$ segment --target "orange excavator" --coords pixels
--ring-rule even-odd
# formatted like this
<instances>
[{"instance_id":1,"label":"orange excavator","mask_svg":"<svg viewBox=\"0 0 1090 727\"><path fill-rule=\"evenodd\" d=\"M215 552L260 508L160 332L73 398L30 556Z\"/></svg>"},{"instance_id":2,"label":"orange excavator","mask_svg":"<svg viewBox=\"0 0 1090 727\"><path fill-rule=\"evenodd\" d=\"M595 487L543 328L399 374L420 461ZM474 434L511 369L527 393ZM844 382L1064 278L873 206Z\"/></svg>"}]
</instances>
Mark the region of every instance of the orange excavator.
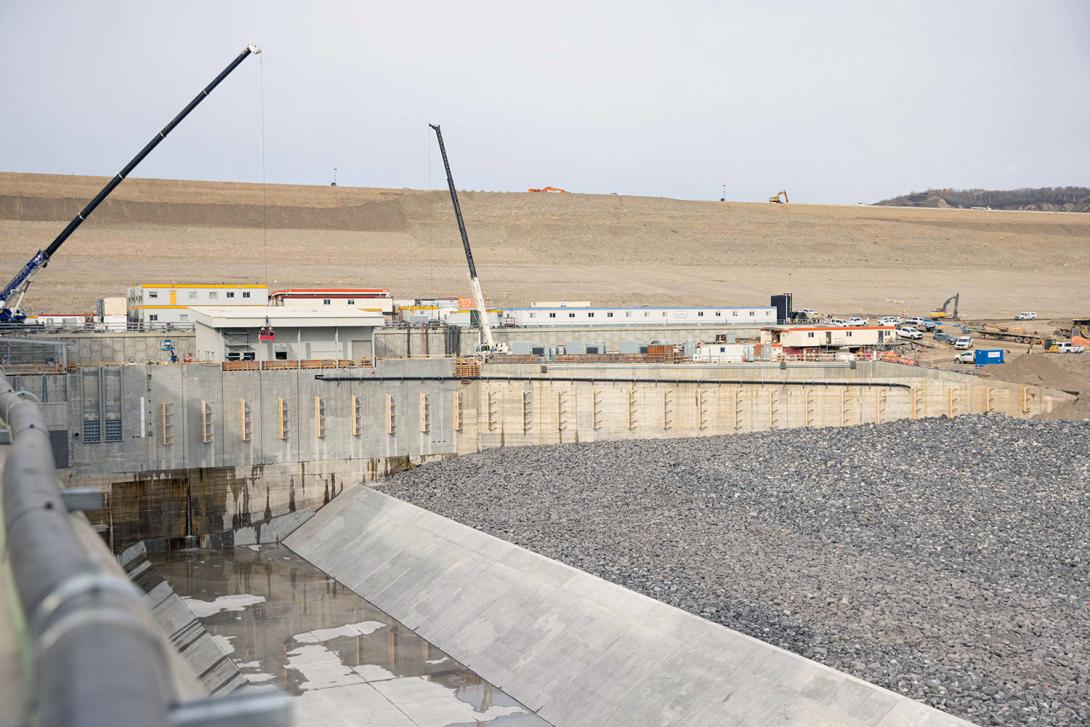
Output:
<instances>
[{"instance_id":1,"label":"orange excavator","mask_svg":"<svg viewBox=\"0 0 1090 727\"><path fill-rule=\"evenodd\" d=\"M567 190L557 187L549 186L541 188L529 188L527 192L536 193L548 192L563 193L568 193Z\"/></svg>"}]
</instances>

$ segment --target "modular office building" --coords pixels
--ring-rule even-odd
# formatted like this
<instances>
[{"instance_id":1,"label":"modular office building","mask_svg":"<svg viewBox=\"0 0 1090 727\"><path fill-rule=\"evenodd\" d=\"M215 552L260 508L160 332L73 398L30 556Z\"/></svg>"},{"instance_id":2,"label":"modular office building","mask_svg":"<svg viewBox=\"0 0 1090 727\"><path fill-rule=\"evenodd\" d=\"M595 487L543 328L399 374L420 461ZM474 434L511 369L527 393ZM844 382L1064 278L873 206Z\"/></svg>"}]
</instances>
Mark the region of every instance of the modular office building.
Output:
<instances>
[{"instance_id":1,"label":"modular office building","mask_svg":"<svg viewBox=\"0 0 1090 727\"><path fill-rule=\"evenodd\" d=\"M720 306L694 307L572 307L567 305L554 307L507 308L504 312L503 322L507 325L532 327L537 326L566 326L685 325L709 324L714 325L768 325L776 322L776 309L770 306L748 307Z\"/></svg>"},{"instance_id":2,"label":"modular office building","mask_svg":"<svg viewBox=\"0 0 1090 727\"><path fill-rule=\"evenodd\" d=\"M195 306L267 305L269 299L267 286L258 284L176 284L144 283L129 289L127 303L129 322L141 324L145 328L163 328L167 327L192 328L194 321L189 308Z\"/></svg>"}]
</instances>

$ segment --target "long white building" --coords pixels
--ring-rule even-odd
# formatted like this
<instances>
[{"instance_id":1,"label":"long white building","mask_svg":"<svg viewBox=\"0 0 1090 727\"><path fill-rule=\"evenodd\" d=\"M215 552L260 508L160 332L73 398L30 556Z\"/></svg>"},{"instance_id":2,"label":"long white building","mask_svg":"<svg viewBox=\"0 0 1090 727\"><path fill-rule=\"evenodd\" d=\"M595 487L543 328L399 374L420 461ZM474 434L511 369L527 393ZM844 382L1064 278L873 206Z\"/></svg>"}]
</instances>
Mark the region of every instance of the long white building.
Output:
<instances>
[{"instance_id":1,"label":"long white building","mask_svg":"<svg viewBox=\"0 0 1090 727\"><path fill-rule=\"evenodd\" d=\"M776 308L768 306L745 307L725 306L681 307L576 307L568 306L544 307L539 305L534 307L505 309L502 320L505 325L529 327L542 326L587 326L686 325L702 324L717 325L766 325L776 323Z\"/></svg>"},{"instance_id":2,"label":"long white building","mask_svg":"<svg viewBox=\"0 0 1090 727\"><path fill-rule=\"evenodd\" d=\"M274 305L302 308L346 307L369 311L379 311L385 316L392 316L395 305L390 294L386 289L368 288L296 288L273 291L270 298Z\"/></svg>"}]
</instances>

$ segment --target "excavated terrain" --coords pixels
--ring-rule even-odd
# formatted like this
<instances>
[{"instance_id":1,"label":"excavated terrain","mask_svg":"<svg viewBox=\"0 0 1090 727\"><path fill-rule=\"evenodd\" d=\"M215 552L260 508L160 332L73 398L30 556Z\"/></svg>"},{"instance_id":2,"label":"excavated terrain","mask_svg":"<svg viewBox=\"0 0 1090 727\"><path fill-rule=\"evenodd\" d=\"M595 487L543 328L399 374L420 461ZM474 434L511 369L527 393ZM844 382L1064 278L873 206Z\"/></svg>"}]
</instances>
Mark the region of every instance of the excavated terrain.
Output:
<instances>
[{"instance_id":1,"label":"excavated terrain","mask_svg":"<svg viewBox=\"0 0 1090 727\"><path fill-rule=\"evenodd\" d=\"M982 724L1090 725L1090 422L1024 421L988 415L836 429L796 430L700 439L633 441L502 449L430 464L394 476L385 488L397 497L748 634Z\"/></svg>"},{"instance_id":2,"label":"excavated terrain","mask_svg":"<svg viewBox=\"0 0 1090 727\"><path fill-rule=\"evenodd\" d=\"M600 194L542 194L465 191L460 196L486 295L495 305L524 305L533 300L590 300L596 304L766 304L771 294L792 291L797 305L837 314L923 314L958 291L965 317L1008 318L1020 310L1034 310L1043 318L1064 318L1079 313L1090 262L1090 214L695 201ZM97 297L125 294L127 287L143 282L266 282L279 287L386 287L398 298L467 294L464 258L447 191L131 179L124 182L38 275L26 303L35 313L92 311ZM47 245L106 181L102 178L0 173L0 267L11 275L38 250Z\"/></svg>"}]
</instances>

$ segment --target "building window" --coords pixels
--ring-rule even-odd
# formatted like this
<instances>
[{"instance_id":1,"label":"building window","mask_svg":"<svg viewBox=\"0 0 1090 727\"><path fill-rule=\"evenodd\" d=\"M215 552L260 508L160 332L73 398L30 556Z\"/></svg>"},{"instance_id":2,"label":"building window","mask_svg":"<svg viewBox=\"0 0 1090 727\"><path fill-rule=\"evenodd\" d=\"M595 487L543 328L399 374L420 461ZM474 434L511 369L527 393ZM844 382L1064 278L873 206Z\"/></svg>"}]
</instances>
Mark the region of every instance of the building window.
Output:
<instances>
[{"instance_id":1,"label":"building window","mask_svg":"<svg viewBox=\"0 0 1090 727\"><path fill-rule=\"evenodd\" d=\"M209 299L218 299L218 293L215 291L210 291L209 294Z\"/></svg>"},{"instance_id":2,"label":"building window","mask_svg":"<svg viewBox=\"0 0 1090 727\"><path fill-rule=\"evenodd\" d=\"M645 311L644 313L644 317L649 317L650 313L651 312Z\"/></svg>"},{"instance_id":3,"label":"building window","mask_svg":"<svg viewBox=\"0 0 1090 727\"><path fill-rule=\"evenodd\" d=\"M667 317L668 314L667 311L662 311L661 314L662 317Z\"/></svg>"},{"instance_id":4,"label":"building window","mask_svg":"<svg viewBox=\"0 0 1090 727\"><path fill-rule=\"evenodd\" d=\"M180 316L180 320L183 321L187 321L190 319L189 318L188 314L181 314Z\"/></svg>"},{"instance_id":5,"label":"building window","mask_svg":"<svg viewBox=\"0 0 1090 727\"><path fill-rule=\"evenodd\" d=\"M226 294L226 298L230 299L235 297L235 292L233 291L227 291Z\"/></svg>"},{"instance_id":6,"label":"building window","mask_svg":"<svg viewBox=\"0 0 1090 727\"><path fill-rule=\"evenodd\" d=\"M704 316L704 312L702 311L698 311L697 314L698 317L702 317Z\"/></svg>"},{"instance_id":7,"label":"building window","mask_svg":"<svg viewBox=\"0 0 1090 727\"><path fill-rule=\"evenodd\" d=\"M749 311L749 315L750 317L754 317L755 315L755 311L751 311L753 310Z\"/></svg>"},{"instance_id":8,"label":"building window","mask_svg":"<svg viewBox=\"0 0 1090 727\"><path fill-rule=\"evenodd\" d=\"M625 317L628 318L630 318L632 314L631 311L626 311L625 313Z\"/></svg>"},{"instance_id":9,"label":"building window","mask_svg":"<svg viewBox=\"0 0 1090 727\"><path fill-rule=\"evenodd\" d=\"M738 314L737 311L732 311L732 317L737 317Z\"/></svg>"},{"instance_id":10,"label":"building window","mask_svg":"<svg viewBox=\"0 0 1090 727\"><path fill-rule=\"evenodd\" d=\"M807 338L813 338L815 337L815 333L813 332L808 332L807 336L809 337Z\"/></svg>"},{"instance_id":11,"label":"building window","mask_svg":"<svg viewBox=\"0 0 1090 727\"><path fill-rule=\"evenodd\" d=\"M716 317L721 317L721 313L720 311L716 311L715 313Z\"/></svg>"},{"instance_id":12,"label":"building window","mask_svg":"<svg viewBox=\"0 0 1090 727\"><path fill-rule=\"evenodd\" d=\"M593 312L589 312L587 315L588 318L592 318L595 317L595 313Z\"/></svg>"},{"instance_id":13,"label":"building window","mask_svg":"<svg viewBox=\"0 0 1090 727\"><path fill-rule=\"evenodd\" d=\"M572 313L569 313L569 318L575 318L575 314L576 315L573 311Z\"/></svg>"},{"instance_id":14,"label":"building window","mask_svg":"<svg viewBox=\"0 0 1090 727\"><path fill-rule=\"evenodd\" d=\"M149 291L148 294L148 298L151 299L157 299L158 297L158 292L156 291Z\"/></svg>"},{"instance_id":15,"label":"building window","mask_svg":"<svg viewBox=\"0 0 1090 727\"><path fill-rule=\"evenodd\" d=\"M275 360L287 360L288 356L288 351L275 351L274 354Z\"/></svg>"},{"instance_id":16,"label":"building window","mask_svg":"<svg viewBox=\"0 0 1090 727\"><path fill-rule=\"evenodd\" d=\"M247 299L251 297L251 293L245 290L242 294L243 299Z\"/></svg>"},{"instance_id":17,"label":"building window","mask_svg":"<svg viewBox=\"0 0 1090 727\"><path fill-rule=\"evenodd\" d=\"M554 312L550 312L549 315L550 318L556 318L556 313Z\"/></svg>"},{"instance_id":18,"label":"building window","mask_svg":"<svg viewBox=\"0 0 1090 727\"><path fill-rule=\"evenodd\" d=\"M196 300L198 296L196 291L189 291L188 294L188 299L191 300Z\"/></svg>"},{"instance_id":19,"label":"building window","mask_svg":"<svg viewBox=\"0 0 1090 727\"><path fill-rule=\"evenodd\" d=\"M529 314L529 318L533 319L534 318L536 317L536 314L532 312L530 313Z\"/></svg>"},{"instance_id":20,"label":"building window","mask_svg":"<svg viewBox=\"0 0 1090 727\"><path fill-rule=\"evenodd\" d=\"M608 318L612 318L614 316L613 312L607 312L607 314L606 314Z\"/></svg>"},{"instance_id":21,"label":"building window","mask_svg":"<svg viewBox=\"0 0 1090 727\"><path fill-rule=\"evenodd\" d=\"M331 300L329 299L323 299L323 305L329 305L331 304Z\"/></svg>"},{"instance_id":22,"label":"building window","mask_svg":"<svg viewBox=\"0 0 1090 727\"><path fill-rule=\"evenodd\" d=\"M352 299L350 299L347 301L347 305L351 305L349 306L355 305L356 301Z\"/></svg>"},{"instance_id":23,"label":"building window","mask_svg":"<svg viewBox=\"0 0 1090 727\"><path fill-rule=\"evenodd\" d=\"M853 332L850 331L846 332L847 337L852 337L852 333Z\"/></svg>"},{"instance_id":24,"label":"building window","mask_svg":"<svg viewBox=\"0 0 1090 727\"><path fill-rule=\"evenodd\" d=\"M156 314L149 314L149 321L153 322L158 321L158 315Z\"/></svg>"}]
</instances>

